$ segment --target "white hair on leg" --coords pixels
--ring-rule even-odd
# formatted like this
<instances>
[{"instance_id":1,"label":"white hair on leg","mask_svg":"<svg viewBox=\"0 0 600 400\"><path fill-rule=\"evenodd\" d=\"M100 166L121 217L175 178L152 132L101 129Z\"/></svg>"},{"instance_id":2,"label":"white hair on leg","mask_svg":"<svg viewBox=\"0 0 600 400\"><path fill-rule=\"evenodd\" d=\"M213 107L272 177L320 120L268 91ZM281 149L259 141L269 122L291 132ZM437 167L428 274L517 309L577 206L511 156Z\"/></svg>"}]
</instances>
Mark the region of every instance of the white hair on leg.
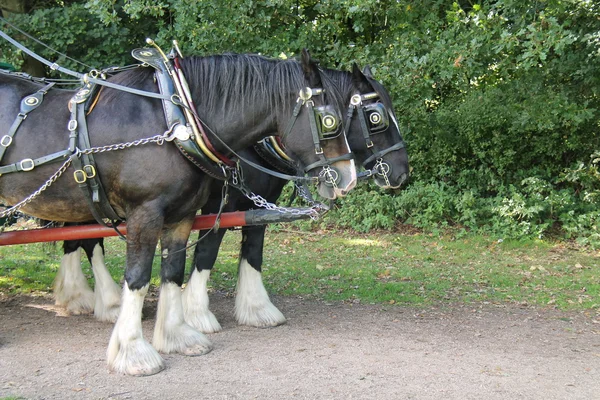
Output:
<instances>
[{"instance_id":1,"label":"white hair on leg","mask_svg":"<svg viewBox=\"0 0 600 400\"><path fill-rule=\"evenodd\" d=\"M121 291L119 285L114 282L104 262L104 255L101 247L98 243L93 250L93 255L91 259L92 268L95 280L95 298L94 315L99 321L114 322L117 320L119 314L121 301L120 294Z\"/></svg>"},{"instance_id":2,"label":"white hair on leg","mask_svg":"<svg viewBox=\"0 0 600 400\"><path fill-rule=\"evenodd\" d=\"M65 307L69 313L77 315L92 312L94 304L94 293L89 286L81 268L81 250L79 247L76 251L63 255L60 266L54 281L54 291L55 303L60 306Z\"/></svg>"},{"instance_id":3,"label":"white hair on leg","mask_svg":"<svg viewBox=\"0 0 600 400\"><path fill-rule=\"evenodd\" d=\"M222 329L218 321L214 315L209 309L209 299L207 291L207 285L210 275L211 270L203 270L200 272L194 268L194 270L183 292L183 302L184 318L187 323L201 332L206 333L215 333Z\"/></svg>"},{"instance_id":4,"label":"white hair on leg","mask_svg":"<svg viewBox=\"0 0 600 400\"><path fill-rule=\"evenodd\" d=\"M286 322L285 317L271 302L262 281L262 274L251 266L245 258L240 260L236 299L235 304L235 317L239 324L260 327L270 327L280 325Z\"/></svg>"},{"instance_id":5,"label":"white hair on leg","mask_svg":"<svg viewBox=\"0 0 600 400\"><path fill-rule=\"evenodd\" d=\"M109 368L114 371L130 375L139 376L151 375L159 372L165 368L165 363L156 350L144 339L141 322L143 302L149 287L149 283L139 290L130 290L126 282L123 289L122 308L113 330L107 351L107 360Z\"/></svg>"},{"instance_id":6,"label":"white hair on leg","mask_svg":"<svg viewBox=\"0 0 600 400\"><path fill-rule=\"evenodd\" d=\"M192 356L205 354L212 350L212 345L206 336L197 331L185 322L183 314L182 297L182 292L180 286L172 282L166 282L161 285L158 306L156 323L154 331L153 342L154 347L159 351L165 353L180 353Z\"/></svg>"}]
</instances>

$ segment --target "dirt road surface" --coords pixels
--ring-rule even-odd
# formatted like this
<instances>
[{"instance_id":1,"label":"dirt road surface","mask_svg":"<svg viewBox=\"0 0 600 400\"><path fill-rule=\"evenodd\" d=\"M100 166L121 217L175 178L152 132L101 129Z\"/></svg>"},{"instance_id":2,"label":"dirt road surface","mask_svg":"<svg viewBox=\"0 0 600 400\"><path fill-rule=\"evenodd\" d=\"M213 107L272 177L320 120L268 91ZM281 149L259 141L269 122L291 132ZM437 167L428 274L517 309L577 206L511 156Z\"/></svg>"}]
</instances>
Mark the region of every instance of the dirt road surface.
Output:
<instances>
[{"instance_id":1,"label":"dirt road surface","mask_svg":"<svg viewBox=\"0 0 600 400\"><path fill-rule=\"evenodd\" d=\"M587 399L600 399L600 319L598 314L567 313L514 306L455 306L420 309L398 306L365 305L316 302L293 298L274 298L274 302L288 318L288 324L276 328L259 329L237 325L232 317L233 299L217 294L211 297L211 307L225 330L209 336L215 346L213 352L199 357L164 355L168 369L154 376L138 378L109 373L104 356L113 325L95 321L92 316L65 316L48 297L0 297L0 398L10 396L31 399L392 399ZM156 304L151 304L145 309L144 332L147 339L151 339Z\"/></svg>"}]
</instances>

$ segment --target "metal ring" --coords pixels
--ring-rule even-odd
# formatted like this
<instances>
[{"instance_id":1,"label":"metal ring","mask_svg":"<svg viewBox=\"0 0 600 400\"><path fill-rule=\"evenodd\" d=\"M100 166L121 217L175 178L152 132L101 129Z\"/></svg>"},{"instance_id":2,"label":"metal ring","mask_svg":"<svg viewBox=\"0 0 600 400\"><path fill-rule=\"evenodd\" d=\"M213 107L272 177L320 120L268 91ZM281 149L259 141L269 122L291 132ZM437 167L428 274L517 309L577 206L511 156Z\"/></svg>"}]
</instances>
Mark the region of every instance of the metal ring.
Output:
<instances>
[{"instance_id":1,"label":"metal ring","mask_svg":"<svg viewBox=\"0 0 600 400\"><path fill-rule=\"evenodd\" d=\"M376 124L380 124L382 120L382 118L381 114L377 112L374 112L370 114L369 119L371 123Z\"/></svg>"},{"instance_id":2,"label":"metal ring","mask_svg":"<svg viewBox=\"0 0 600 400\"><path fill-rule=\"evenodd\" d=\"M322 121L324 127L330 129L336 126L336 118L330 115L326 115L323 119Z\"/></svg>"},{"instance_id":3,"label":"metal ring","mask_svg":"<svg viewBox=\"0 0 600 400\"><path fill-rule=\"evenodd\" d=\"M34 106L40 103L39 99L33 96L30 96L24 99L25 104L29 105L30 106Z\"/></svg>"}]
</instances>

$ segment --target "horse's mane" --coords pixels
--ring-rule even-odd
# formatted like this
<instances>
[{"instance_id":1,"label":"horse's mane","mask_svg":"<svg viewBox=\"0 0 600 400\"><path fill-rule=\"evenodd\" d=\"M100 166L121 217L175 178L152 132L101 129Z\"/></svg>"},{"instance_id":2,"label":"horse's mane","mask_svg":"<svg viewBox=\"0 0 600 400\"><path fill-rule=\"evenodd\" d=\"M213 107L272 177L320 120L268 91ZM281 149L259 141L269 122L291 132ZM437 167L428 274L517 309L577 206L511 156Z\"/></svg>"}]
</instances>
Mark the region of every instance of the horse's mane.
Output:
<instances>
[{"instance_id":1,"label":"horse's mane","mask_svg":"<svg viewBox=\"0 0 600 400\"><path fill-rule=\"evenodd\" d=\"M352 74L346 71L328 69L324 69L324 74L337 88L340 94L342 95L343 107L347 107L350 101L351 96L356 89L353 81Z\"/></svg>"},{"instance_id":2,"label":"horse's mane","mask_svg":"<svg viewBox=\"0 0 600 400\"><path fill-rule=\"evenodd\" d=\"M181 66L190 88L195 103L209 113L226 110L230 113L242 112L246 107L252 107L258 104L265 104L270 108L281 109L284 105L291 106L289 98L298 94L299 90L307 85L300 63L295 60L272 59L252 54L225 54L202 57L192 56L181 59ZM139 87L141 83L149 79L153 70L149 68L141 68L121 73L112 78L111 81L126 86ZM326 94L326 103L342 110L345 103L341 97L338 87L327 74L320 73L323 88ZM118 97L118 92L112 94Z\"/></svg>"}]
</instances>

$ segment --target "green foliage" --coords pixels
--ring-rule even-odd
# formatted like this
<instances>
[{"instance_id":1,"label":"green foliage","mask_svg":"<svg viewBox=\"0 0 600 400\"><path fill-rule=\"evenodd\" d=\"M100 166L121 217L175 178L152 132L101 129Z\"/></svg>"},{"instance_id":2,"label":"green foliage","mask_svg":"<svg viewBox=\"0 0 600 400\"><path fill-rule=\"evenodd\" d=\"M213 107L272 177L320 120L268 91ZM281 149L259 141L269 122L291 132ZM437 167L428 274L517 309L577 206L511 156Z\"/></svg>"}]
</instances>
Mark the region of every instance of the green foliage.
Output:
<instances>
[{"instance_id":1,"label":"green foliage","mask_svg":"<svg viewBox=\"0 0 600 400\"><path fill-rule=\"evenodd\" d=\"M600 147L600 26L598 2L551 0L531 2L519 0L446 1L438 0L347 0L327 1L305 0L238 0L222 1L160 0L92 0L55 3L23 16L12 16L12 20L55 48L94 66L129 63L129 49L141 46L146 36L154 37L165 47L176 37L185 53L253 52L271 56L292 56L305 47L327 67L348 69L353 62L372 65L375 76L389 89L408 149L413 172L410 185L398 194L381 193L373 186L362 187L341 202L338 209L328 215L325 223L364 231L393 228L399 221L430 230L454 225L472 231L488 232L501 237L538 237L556 233L595 246L599 246L596 209L599 183L596 164L586 162ZM4 46L2 61L18 62L18 54ZM34 44L34 49L50 59L56 58ZM68 59L58 61L72 67Z\"/></svg>"},{"instance_id":2,"label":"green foliage","mask_svg":"<svg viewBox=\"0 0 600 400\"><path fill-rule=\"evenodd\" d=\"M152 19L148 18L143 22L104 25L82 2L74 2L69 5L61 6L57 5L51 8L37 9L29 14L11 14L10 22L22 28L29 34L61 53L88 65L89 67L82 66L65 57L23 37L15 31L7 29L7 33L21 41L37 53L51 61L56 62L60 65L78 71L87 72L91 67L98 68L114 65L124 65L132 63L132 59L129 53L134 48L143 46L144 40L147 35L151 36L155 28ZM3 53L2 59L10 62L17 66L22 65L22 57L21 52L2 41L0 47Z\"/></svg>"}]
</instances>

